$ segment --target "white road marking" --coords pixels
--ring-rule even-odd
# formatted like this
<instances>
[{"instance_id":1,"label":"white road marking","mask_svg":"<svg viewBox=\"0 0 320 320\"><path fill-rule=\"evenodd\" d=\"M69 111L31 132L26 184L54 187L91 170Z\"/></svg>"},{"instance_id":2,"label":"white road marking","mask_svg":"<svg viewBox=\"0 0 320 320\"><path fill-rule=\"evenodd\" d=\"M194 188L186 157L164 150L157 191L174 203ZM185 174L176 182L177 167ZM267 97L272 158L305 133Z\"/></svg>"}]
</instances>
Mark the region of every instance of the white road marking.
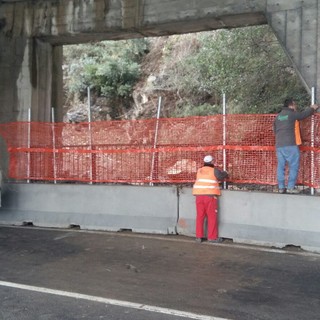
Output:
<instances>
[{"instance_id":1,"label":"white road marking","mask_svg":"<svg viewBox=\"0 0 320 320\"><path fill-rule=\"evenodd\" d=\"M36 292L41 293L49 294L66 297L85 300L102 303L117 306L128 308L136 309L150 312L154 312L174 316L187 318L191 319L202 320L231 320L229 319L216 317L204 315L181 311L173 309L163 308L154 306L135 303L124 301L105 298L101 297L82 294L77 293L51 289L15 283L3 281L0 281L0 286L14 288Z\"/></svg>"},{"instance_id":2,"label":"white road marking","mask_svg":"<svg viewBox=\"0 0 320 320\"><path fill-rule=\"evenodd\" d=\"M73 234L68 232L69 233L66 233L57 237L56 237L53 239L57 241L58 240L59 240L69 237L73 236Z\"/></svg>"}]
</instances>

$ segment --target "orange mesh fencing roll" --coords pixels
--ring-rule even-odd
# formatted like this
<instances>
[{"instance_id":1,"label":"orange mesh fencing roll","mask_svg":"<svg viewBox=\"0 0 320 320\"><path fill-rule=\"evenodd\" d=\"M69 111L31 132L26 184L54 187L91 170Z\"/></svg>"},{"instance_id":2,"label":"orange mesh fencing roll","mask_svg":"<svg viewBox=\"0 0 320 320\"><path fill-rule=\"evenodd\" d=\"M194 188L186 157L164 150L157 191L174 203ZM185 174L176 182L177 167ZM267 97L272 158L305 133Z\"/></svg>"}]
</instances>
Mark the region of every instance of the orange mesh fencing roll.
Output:
<instances>
[{"instance_id":1,"label":"orange mesh fencing roll","mask_svg":"<svg viewBox=\"0 0 320 320\"><path fill-rule=\"evenodd\" d=\"M275 140L272 126L275 115L249 114L251 115L218 115L202 117L114 121L72 124L68 123L21 122L0 124L0 133L6 142L10 158L9 165L9 177L17 180L74 181L104 183L120 183L139 184L150 183L177 184L194 182L197 169L203 164L203 157L207 154L214 155L216 166L223 169L224 159L230 182L272 185L276 185L276 169ZM320 115L314 115L313 120L309 118L300 123L303 143L301 147L301 163L298 180L299 184L320 188Z\"/></svg>"}]
</instances>

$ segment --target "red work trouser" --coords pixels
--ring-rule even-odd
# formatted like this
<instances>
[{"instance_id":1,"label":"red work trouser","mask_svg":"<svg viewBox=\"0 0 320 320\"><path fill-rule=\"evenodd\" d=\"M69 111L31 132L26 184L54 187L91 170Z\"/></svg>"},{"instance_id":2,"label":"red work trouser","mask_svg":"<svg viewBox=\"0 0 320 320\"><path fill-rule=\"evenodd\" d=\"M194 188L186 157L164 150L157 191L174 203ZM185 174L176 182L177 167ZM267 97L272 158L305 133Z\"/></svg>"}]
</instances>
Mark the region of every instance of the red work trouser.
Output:
<instances>
[{"instance_id":1,"label":"red work trouser","mask_svg":"<svg viewBox=\"0 0 320 320\"><path fill-rule=\"evenodd\" d=\"M217 217L218 201L216 197L204 195L197 195L196 198L196 209L197 213L196 220L196 238L204 238L204 220L207 216L207 236L208 240L214 240L218 238L218 224Z\"/></svg>"}]
</instances>

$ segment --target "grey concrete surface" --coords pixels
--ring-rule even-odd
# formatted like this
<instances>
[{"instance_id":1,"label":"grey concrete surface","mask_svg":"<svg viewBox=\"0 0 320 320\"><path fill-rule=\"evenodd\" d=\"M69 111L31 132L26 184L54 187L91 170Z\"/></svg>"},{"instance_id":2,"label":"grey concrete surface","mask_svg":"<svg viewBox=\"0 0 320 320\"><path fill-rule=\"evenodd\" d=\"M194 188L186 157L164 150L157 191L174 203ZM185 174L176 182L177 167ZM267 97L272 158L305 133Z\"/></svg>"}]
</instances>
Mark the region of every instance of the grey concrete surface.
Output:
<instances>
[{"instance_id":1,"label":"grey concrete surface","mask_svg":"<svg viewBox=\"0 0 320 320\"><path fill-rule=\"evenodd\" d=\"M1 303L0 316L0 320L6 320L10 319L15 320L77 320L81 319L88 320L178 320L187 320L191 318L165 314L157 312L112 305L105 303L90 301L69 297L63 297L55 295L41 293L7 287L0 287L0 299Z\"/></svg>"},{"instance_id":2,"label":"grey concrete surface","mask_svg":"<svg viewBox=\"0 0 320 320\"><path fill-rule=\"evenodd\" d=\"M260 250L252 246L240 246L230 243L224 243L216 245L195 243L192 239L179 236L157 236L122 233L90 232L13 227L0 227L0 281L58 290L167 308L227 319L248 320L303 320L318 319L320 308L319 298L320 294L320 255L309 253L278 250ZM40 295L36 298L37 292L30 291L28 295L22 290L0 286L1 312L9 319L59 319L55 313L66 319L104 319L110 310L108 306L76 301L69 297ZM140 319L135 317L121 317L122 310L118 310L121 314L111 315L107 319ZM67 318L61 316L70 307ZM142 312L141 320L145 316Z\"/></svg>"},{"instance_id":3,"label":"grey concrete surface","mask_svg":"<svg viewBox=\"0 0 320 320\"><path fill-rule=\"evenodd\" d=\"M129 229L134 232L164 234L179 234L189 236L195 236L195 220L196 212L194 199L190 188L177 188L173 186L133 186L117 185L49 184L32 183L28 184L5 184L2 193L2 207L0 207L0 223L8 225L22 225L28 223L38 226L45 227L67 228L71 226L78 226L82 229L95 230L116 231ZM222 196L219 200L219 235L225 238L231 238L235 242L280 247L290 245L299 246L304 249L310 251L320 252L320 241L319 196L293 195L285 195L273 193L231 191L223 190Z\"/></svg>"},{"instance_id":4,"label":"grey concrete surface","mask_svg":"<svg viewBox=\"0 0 320 320\"><path fill-rule=\"evenodd\" d=\"M319 196L280 194L276 193L254 192L222 190L222 195L219 200L219 236L227 238L232 238L234 242L257 244L269 246L284 247L288 245L299 246L306 250L320 252L320 231L319 206L320 200ZM195 202L193 197L191 188L184 188L181 193L179 199L179 221L177 227L178 233L186 235L195 235Z\"/></svg>"},{"instance_id":5,"label":"grey concrete surface","mask_svg":"<svg viewBox=\"0 0 320 320\"><path fill-rule=\"evenodd\" d=\"M87 1L68 0L64 1L32 1L26 0L12 1L0 1L0 47L4 49L0 50L0 90L1 122L16 121L27 121L28 108L32 108L32 121L50 121L51 108L55 109L55 121L62 121L62 71L62 46L66 44L93 41L163 36L193 32L267 24L271 26L297 71L303 83L310 92L313 86L320 97L320 69L320 39L318 29L320 11L319 0L302 1L298 0L231 0L227 1L215 0L167 0L163 1L153 0L134 1L130 0L116 1L107 0Z\"/></svg>"},{"instance_id":6,"label":"grey concrete surface","mask_svg":"<svg viewBox=\"0 0 320 320\"><path fill-rule=\"evenodd\" d=\"M29 183L31 184L5 184L2 193L2 206L0 210L0 223L20 225L30 221L36 226L67 228L71 225L78 226L82 229L118 231L125 228L136 232L161 233L166 234L175 232L178 210L177 192L176 188L171 186L161 187L115 185L50 184Z\"/></svg>"}]
</instances>

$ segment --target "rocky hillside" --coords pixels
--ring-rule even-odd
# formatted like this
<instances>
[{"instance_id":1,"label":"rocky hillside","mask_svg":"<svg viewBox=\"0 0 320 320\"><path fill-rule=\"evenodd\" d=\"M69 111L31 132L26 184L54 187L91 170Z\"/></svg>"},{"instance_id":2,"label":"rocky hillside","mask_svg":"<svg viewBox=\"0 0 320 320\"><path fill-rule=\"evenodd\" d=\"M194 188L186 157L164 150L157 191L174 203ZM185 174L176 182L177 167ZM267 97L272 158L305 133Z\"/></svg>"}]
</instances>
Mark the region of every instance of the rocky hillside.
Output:
<instances>
[{"instance_id":1,"label":"rocky hillside","mask_svg":"<svg viewBox=\"0 0 320 320\"><path fill-rule=\"evenodd\" d=\"M230 31L219 31L148 39L148 48L140 49L138 56L139 74L131 87L125 83L121 84L124 89L131 91L125 96L119 89L110 99L110 87L118 85L105 76L103 80L109 83L107 88L97 88L97 84L92 87L90 104L92 121L105 120L136 119L151 118L156 117L159 97L162 98L161 117L182 117L190 115L202 115L222 113L222 92L226 93L228 101L228 113L272 113L278 109L285 97L292 96L303 105L309 102L308 94L300 82L290 62L287 58L272 32L267 26L250 28L237 29ZM72 75L79 81L79 77L84 79L79 86L78 92L74 90L66 96L64 122L77 122L88 121L88 101L85 87L88 75L92 76L94 67L90 66ZM68 58L65 66L68 71L72 70L72 64L77 65L88 62L95 53L92 48L85 47L80 49L78 54ZM113 56L115 60L113 68L124 62L117 57L117 52L121 52L121 43L117 42L117 50L108 54L108 64ZM66 92L72 84L76 88L69 72L65 77ZM96 73L100 75L104 72L112 75L109 65ZM84 55L85 59L79 58L79 54Z\"/></svg>"},{"instance_id":2,"label":"rocky hillside","mask_svg":"<svg viewBox=\"0 0 320 320\"><path fill-rule=\"evenodd\" d=\"M157 113L159 99L161 96L161 117L167 117L171 116L169 110L173 110L179 98L178 94L172 90L166 88L165 83L167 66L164 59L165 53L165 46L168 41L167 37L150 39L150 43L149 52L143 58L140 65L141 71L140 77L133 88L131 95L130 107L126 108L122 107L121 119L134 119L153 118ZM78 122L87 121L88 117L88 100L86 95L82 98L75 94L71 96L73 97L65 102L64 113L64 121L69 122ZM106 120L111 120L111 107L112 102L108 98L91 93L91 116L93 121Z\"/></svg>"}]
</instances>

